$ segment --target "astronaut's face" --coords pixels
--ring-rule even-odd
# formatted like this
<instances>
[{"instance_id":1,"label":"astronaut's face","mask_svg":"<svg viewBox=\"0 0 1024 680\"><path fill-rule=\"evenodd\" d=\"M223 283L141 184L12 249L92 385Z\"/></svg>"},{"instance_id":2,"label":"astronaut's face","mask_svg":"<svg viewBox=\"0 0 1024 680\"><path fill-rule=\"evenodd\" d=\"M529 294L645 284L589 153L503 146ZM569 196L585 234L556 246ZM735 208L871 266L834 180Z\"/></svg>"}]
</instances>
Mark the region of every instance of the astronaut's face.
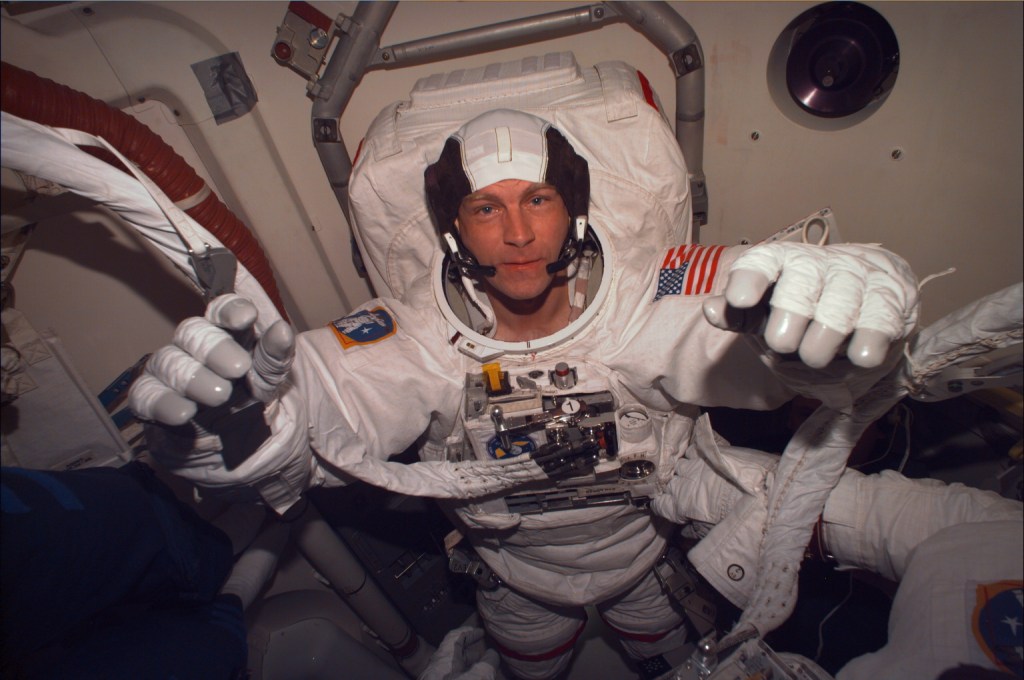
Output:
<instances>
[{"instance_id":1,"label":"astronaut's face","mask_svg":"<svg viewBox=\"0 0 1024 680\"><path fill-rule=\"evenodd\" d=\"M557 275L548 273L546 267L557 259L569 230L569 214L562 199L554 187L548 184L509 179L489 185L465 197L461 203L456 222L463 243L482 265L495 266L496 274L485 281L487 287L511 300L525 301L540 297L549 290Z\"/></svg>"}]
</instances>

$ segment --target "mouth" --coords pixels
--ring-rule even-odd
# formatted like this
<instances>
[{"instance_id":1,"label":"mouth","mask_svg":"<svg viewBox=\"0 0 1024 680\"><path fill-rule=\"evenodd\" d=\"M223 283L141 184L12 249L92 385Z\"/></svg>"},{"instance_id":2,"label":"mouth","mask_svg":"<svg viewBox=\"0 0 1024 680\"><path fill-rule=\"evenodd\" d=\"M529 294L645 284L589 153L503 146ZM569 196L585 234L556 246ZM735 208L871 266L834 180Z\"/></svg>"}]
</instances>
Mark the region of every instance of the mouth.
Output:
<instances>
[{"instance_id":1,"label":"mouth","mask_svg":"<svg viewBox=\"0 0 1024 680\"><path fill-rule=\"evenodd\" d=\"M532 259L534 260L511 262L507 262L500 265L502 267L512 271L527 270L544 264L544 261L540 259Z\"/></svg>"}]
</instances>

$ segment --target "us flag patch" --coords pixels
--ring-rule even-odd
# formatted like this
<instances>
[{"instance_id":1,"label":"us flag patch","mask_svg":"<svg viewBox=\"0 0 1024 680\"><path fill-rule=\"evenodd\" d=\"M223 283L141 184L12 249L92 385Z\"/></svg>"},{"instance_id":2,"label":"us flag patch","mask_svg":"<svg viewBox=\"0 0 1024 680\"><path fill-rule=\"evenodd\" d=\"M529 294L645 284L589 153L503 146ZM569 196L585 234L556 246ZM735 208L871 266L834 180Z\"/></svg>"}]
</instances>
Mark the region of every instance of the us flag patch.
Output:
<instances>
[{"instance_id":1,"label":"us flag patch","mask_svg":"<svg viewBox=\"0 0 1024 680\"><path fill-rule=\"evenodd\" d=\"M668 250L663 261L659 275L654 302L667 295L703 295L711 292L717 271L720 257L726 246L705 246L697 244L685 244Z\"/></svg>"}]
</instances>

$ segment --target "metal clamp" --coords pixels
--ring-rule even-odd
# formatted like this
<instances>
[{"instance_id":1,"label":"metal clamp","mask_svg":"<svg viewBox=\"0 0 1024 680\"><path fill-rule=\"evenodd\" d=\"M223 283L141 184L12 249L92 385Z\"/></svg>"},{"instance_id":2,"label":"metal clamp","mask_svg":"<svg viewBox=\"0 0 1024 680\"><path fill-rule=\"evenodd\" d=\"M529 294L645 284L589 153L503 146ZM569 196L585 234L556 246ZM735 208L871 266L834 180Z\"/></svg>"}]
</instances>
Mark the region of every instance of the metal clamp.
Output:
<instances>
[{"instance_id":1,"label":"metal clamp","mask_svg":"<svg viewBox=\"0 0 1024 680\"><path fill-rule=\"evenodd\" d=\"M477 555L459 547L453 547L449 553L449 570L454 573L467 575L475 580L480 588L487 590L494 590L500 585L501 581L488 566Z\"/></svg>"}]
</instances>

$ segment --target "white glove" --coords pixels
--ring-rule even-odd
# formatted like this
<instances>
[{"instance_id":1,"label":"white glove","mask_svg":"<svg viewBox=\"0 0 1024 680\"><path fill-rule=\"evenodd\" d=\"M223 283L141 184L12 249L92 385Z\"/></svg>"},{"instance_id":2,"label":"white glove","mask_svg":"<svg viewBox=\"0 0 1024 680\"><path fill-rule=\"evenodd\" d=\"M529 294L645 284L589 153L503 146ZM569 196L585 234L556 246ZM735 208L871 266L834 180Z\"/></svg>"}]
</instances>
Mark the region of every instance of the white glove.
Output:
<instances>
[{"instance_id":1,"label":"white glove","mask_svg":"<svg viewBox=\"0 0 1024 680\"><path fill-rule=\"evenodd\" d=\"M268 328L256 345L251 356L229 333L242 334L249 332L256 320L256 307L246 299L234 294L227 294L214 299L208 306L204 317L191 317L181 322L176 330L172 344L161 348L153 354L147 363L144 374L133 383L129 395L129 405L140 418L172 426L184 425L197 413L197 404L213 407L222 405L231 397L232 389L231 381L245 376L252 395L265 403L272 400L288 373L294 356L295 343L294 332L286 322L279 321Z\"/></svg>"},{"instance_id":2,"label":"white glove","mask_svg":"<svg viewBox=\"0 0 1024 680\"><path fill-rule=\"evenodd\" d=\"M234 339L251 332L257 316L256 307L246 299L230 293L211 301L204 318L192 317L179 324L172 344L157 350L148 361L144 372L131 386L128 404L139 417L157 424L146 429L149 448L154 457L169 470L207 489L220 491L251 487L277 512L284 512L309 485L313 466L305 425L305 406L294 390L286 390L286 379L294 357L295 337L290 325L280 320L268 327L250 352ZM214 422L227 424L232 433L227 442L208 421L213 414L226 419ZM243 379L255 402L243 392L233 391L232 381ZM247 418L240 428L229 420L244 414ZM265 440L252 433L262 431ZM222 407L211 412L208 407ZM235 448L246 449L242 455Z\"/></svg>"},{"instance_id":3,"label":"white glove","mask_svg":"<svg viewBox=\"0 0 1024 680\"><path fill-rule=\"evenodd\" d=\"M418 680L495 680L499 658L497 652L484 646L484 633L483 629L465 626L452 630L445 637L432 657L426 669L418 676Z\"/></svg>"},{"instance_id":4,"label":"white glove","mask_svg":"<svg viewBox=\"0 0 1024 680\"><path fill-rule=\"evenodd\" d=\"M848 340L846 355L853 364L865 368L875 368L884 363L892 345L907 337L916 324L918 309L917 281L908 264L896 255L878 246L851 244L823 246L785 242L755 245L741 254L732 264L724 295L709 299L704 305L705 316L714 326L727 330L762 333L768 348L780 354L798 352L801 360L811 368L822 368L828 365ZM763 303L770 303L771 310L765 325ZM763 299L773 285L769 301Z\"/></svg>"}]
</instances>

